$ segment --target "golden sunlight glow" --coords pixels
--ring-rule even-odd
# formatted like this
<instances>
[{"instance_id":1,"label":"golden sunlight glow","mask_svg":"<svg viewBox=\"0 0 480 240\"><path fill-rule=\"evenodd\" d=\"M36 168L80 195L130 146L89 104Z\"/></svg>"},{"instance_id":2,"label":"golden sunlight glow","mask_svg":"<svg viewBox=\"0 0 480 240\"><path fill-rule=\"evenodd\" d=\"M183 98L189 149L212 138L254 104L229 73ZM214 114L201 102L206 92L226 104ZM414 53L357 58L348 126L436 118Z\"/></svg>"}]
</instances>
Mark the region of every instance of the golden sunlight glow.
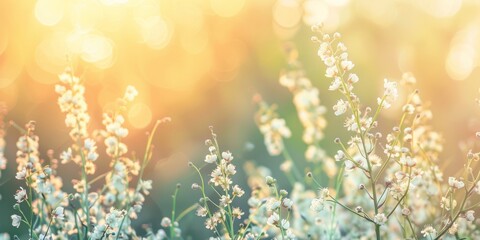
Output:
<instances>
[{"instance_id":1,"label":"golden sunlight glow","mask_svg":"<svg viewBox=\"0 0 480 240\"><path fill-rule=\"evenodd\" d=\"M477 25L473 24L456 33L451 43L451 46L446 59L445 63L447 72L450 77L455 80L464 80L469 77L472 72L474 68L478 66L478 61L479 55L477 50L480 46L478 42L480 39L480 31Z\"/></svg>"},{"instance_id":2,"label":"golden sunlight glow","mask_svg":"<svg viewBox=\"0 0 480 240\"><path fill-rule=\"evenodd\" d=\"M480 85L480 0L0 0L0 192L4 198L0 203L0 239L123 239L209 239L272 238L299 239L349 239L361 236L366 239L465 239L480 239L480 204L472 201L480 198L480 186L468 171L480 168L475 162L480 155L480 118L480 109L474 107ZM358 217L351 226L343 223L351 212ZM459 164L456 157L463 155L468 164ZM332 213L333 206L345 201L345 205ZM464 177L457 170L464 166L466 170ZM194 218L195 212L207 219ZM277 203L283 206L271 209Z\"/></svg>"},{"instance_id":3,"label":"golden sunlight glow","mask_svg":"<svg viewBox=\"0 0 480 240\"><path fill-rule=\"evenodd\" d=\"M125 4L126 2L127 4L128 0L100 0L101 3L107 5Z\"/></svg>"},{"instance_id":4,"label":"golden sunlight glow","mask_svg":"<svg viewBox=\"0 0 480 240\"><path fill-rule=\"evenodd\" d=\"M304 2L304 10L303 21L308 25L314 25L319 23L326 22L325 21L329 15L329 7L325 3L321 1L312 0L308 0Z\"/></svg>"},{"instance_id":5,"label":"golden sunlight glow","mask_svg":"<svg viewBox=\"0 0 480 240\"><path fill-rule=\"evenodd\" d=\"M60 70L64 68L66 64L67 60L68 51L67 44L65 39L69 35L65 32L54 32L49 36L45 38L36 46L34 58L36 63L42 70L52 74L56 74ZM38 82L48 83L49 78L42 78L38 78Z\"/></svg>"},{"instance_id":6,"label":"golden sunlight glow","mask_svg":"<svg viewBox=\"0 0 480 240\"><path fill-rule=\"evenodd\" d=\"M325 0L325 2L332 6L344 6L348 4L349 2L349 0Z\"/></svg>"},{"instance_id":7,"label":"golden sunlight glow","mask_svg":"<svg viewBox=\"0 0 480 240\"><path fill-rule=\"evenodd\" d=\"M21 50L22 47L11 44L7 50L2 54L2 58L9 60L7 61L1 61L0 68L0 89L8 87L15 81L20 74L22 69L23 58L20 54L16 54L16 52Z\"/></svg>"},{"instance_id":8,"label":"golden sunlight glow","mask_svg":"<svg viewBox=\"0 0 480 240\"><path fill-rule=\"evenodd\" d=\"M69 19L73 26L75 26L76 31L91 29L95 29L96 26L101 22L103 15L103 10L98 3L93 1L75 0L70 8Z\"/></svg>"},{"instance_id":9,"label":"golden sunlight glow","mask_svg":"<svg viewBox=\"0 0 480 240\"><path fill-rule=\"evenodd\" d=\"M433 16L440 18L449 17L450 17L456 14L460 9L462 5L462 0L429 0L425 1L414 1L418 4L427 12Z\"/></svg>"},{"instance_id":10,"label":"golden sunlight glow","mask_svg":"<svg viewBox=\"0 0 480 240\"><path fill-rule=\"evenodd\" d=\"M299 2L294 0L278 0L275 5L273 9L273 17L275 22L280 26L286 28L292 28L296 26L300 23L302 16L302 10L301 6Z\"/></svg>"},{"instance_id":11,"label":"golden sunlight glow","mask_svg":"<svg viewBox=\"0 0 480 240\"><path fill-rule=\"evenodd\" d=\"M8 45L8 35L5 33L0 29L0 54L1 56L6 49Z\"/></svg>"},{"instance_id":12,"label":"golden sunlight glow","mask_svg":"<svg viewBox=\"0 0 480 240\"><path fill-rule=\"evenodd\" d=\"M242 9L245 4L245 0L210 0L210 4L213 11L218 15L222 17L232 17L239 13Z\"/></svg>"},{"instance_id":13,"label":"golden sunlight glow","mask_svg":"<svg viewBox=\"0 0 480 240\"><path fill-rule=\"evenodd\" d=\"M166 21L159 16L153 16L149 18L144 18L139 24L142 37L146 44L152 48L156 49L160 49L165 47L169 42L172 36L173 31Z\"/></svg>"},{"instance_id":14,"label":"golden sunlight glow","mask_svg":"<svg viewBox=\"0 0 480 240\"><path fill-rule=\"evenodd\" d=\"M65 3L68 1L62 0L39 0L36 2L35 9L35 16L40 23L47 26L51 26L55 25L60 22L64 15L65 7Z\"/></svg>"},{"instance_id":15,"label":"golden sunlight glow","mask_svg":"<svg viewBox=\"0 0 480 240\"><path fill-rule=\"evenodd\" d=\"M128 120L131 125L135 128L140 129L147 127L150 123L152 119L152 112L148 105L147 105L143 103L135 103L135 104L131 106L129 111L128 114Z\"/></svg>"},{"instance_id":16,"label":"golden sunlight glow","mask_svg":"<svg viewBox=\"0 0 480 240\"><path fill-rule=\"evenodd\" d=\"M99 63L98 67L104 66L105 62L111 62L111 58L113 53L113 42L106 38L100 35L94 34L86 34L81 40L81 57L84 61L92 63Z\"/></svg>"},{"instance_id":17,"label":"golden sunlight glow","mask_svg":"<svg viewBox=\"0 0 480 240\"><path fill-rule=\"evenodd\" d=\"M203 31L195 34L187 34L189 33L182 34L181 39L181 43L184 50L191 54L198 54L205 50L206 50L207 47L209 42L208 35L204 32Z\"/></svg>"},{"instance_id":18,"label":"golden sunlight glow","mask_svg":"<svg viewBox=\"0 0 480 240\"><path fill-rule=\"evenodd\" d=\"M471 73L474 67L475 54L474 50L475 50L472 46L465 44L456 44L451 47L448 56L446 60L446 68L447 72L452 79L457 80L463 80L467 78Z\"/></svg>"}]
</instances>

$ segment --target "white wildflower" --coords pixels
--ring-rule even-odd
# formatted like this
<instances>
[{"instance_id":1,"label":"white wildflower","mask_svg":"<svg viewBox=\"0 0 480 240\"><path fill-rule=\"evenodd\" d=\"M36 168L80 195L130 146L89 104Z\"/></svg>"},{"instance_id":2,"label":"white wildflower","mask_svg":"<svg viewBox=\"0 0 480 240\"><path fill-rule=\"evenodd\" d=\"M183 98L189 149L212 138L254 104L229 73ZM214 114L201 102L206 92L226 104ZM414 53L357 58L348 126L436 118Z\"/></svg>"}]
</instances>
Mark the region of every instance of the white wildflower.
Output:
<instances>
[{"instance_id":1,"label":"white wildflower","mask_svg":"<svg viewBox=\"0 0 480 240\"><path fill-rule=\"evenodd\" d=\"M293 205L293 201L292 200L288 198L284 198L282 202L282 204L285 208L290 209L291 209Z\"/></svg>"},{"instance_id":2,"label":"white wildflower","mask_svg":"<svg viewBox=\"0 0 480 240\"><path fill-rule=\"evenodd\" d=\"M244 195L245 191L241 189L238 185L235 185L233 188L232 193L235 197L236 196L240 197Z\"/></svg>"},{"instance_id":3,"label":"white wildflower","mask_svg":"<svg viewBox=\"0 0 480 240\"><path fill-rule=\"evenodd\" d=\"M424 228L421 232L421 233L423 236L424 237L428 237L432 238L436 236L437 232L432 226L428 226Z\"/></svg>"},{"instance_id":4,"label":"white wildflower","mask_svg":"<svg viewBox=\"0 0 480 240\"><path fill-rule=\"evenodd\" d=\"M474 210L470 210L466 212L465 217L467 220L468 221L470 221L471 222L475 220L475 216L474 215L475 211Z\"/></svg>"},{"instance_id":5,"label":"white wildflower","mask_svg":"<svg viewBox=\"0 0 480 240\"><path fill-rule=\"evenodd\" d=\"M19 191L18 189L15 195L15 200L18 202L16 203L20 203L27 199L27 195L26 190L21 187L20 187Z\"/></svg>"},{"instance_id":6,"label":"white wildflower","mask_svg":"<svg viewBox=\"0 0 480 240\"><path fill-rule=\"evenodd\" d=\"M311 201L310 208L310 209L316 212L321 212L325 207L325 200L322 198L315 198Z\"/></svg>"},{"instance_id":7,"label":"white wildflower","mask_svg":"<svg viewBox=\"0 0 480 240\"><path fill-rule=\"evenodd\" d=\"M126 91L124 97L124 99L130 102L134 100L134 99L138 94L138 92L135 87L134 87L130 85L128 87L127 85Z\"/></svg>"},{"instance_id":8,"label":"white wildflower","mask_svg":"<svg viewBox=\"0 0 480 240\"><path fill-rule=\"evenodd\" d=\"M212 163L216 162L217 158L217 155L215 154L207 154L204 161L208 163Z\"/></svg>"},{"instance_id":9,"label":"white wildflower","mask_svg":"<svg viewBox=\"0 0 480 240\"><path fill-rule=\"evenodd\" d=\"M288 221L289 220L283 219L281 221L280 227L283 229L288 229L290 226L290 222Z\"/></svg>"},{"instance_id":10,"label":"white wildflower","mask_svg":"<svg viewBox=\"0 0 480 240\"><path fill-rule=\"evenodd\" d=\"M337 116L341 115L346 112L346 111L348 108L348 102L345 101L341 99L339 100L338 100L336 104L333 107L334 112L335 110L335 115Z\"/></svg>"},{"instance_id":11,"label":"white wildflower","mask_svg":"<svg viewBox=\"0 0 480 240\"><path fill-rule=\"evenodd\" d=\"M152 180L140 180L139 187L142 192L146 195L147 195L151 192L149 192L152 188Z\"/></svg>"},{"instance_id":12,"label":"white wildflower","mask_svg":"<svg viewBox=\"0 0 480 240\"><path fill-rule=\"evenodd\" d=\"M280 219L279 215L275 212L273 213L269 216L267 220L267 224L275 226L277 226L280 220Z\"/></svg>"},{"instance_id":13,"label":"white wildflower","mask_svg":"<svg viewBox=\"0 0 480 240\"><path fill-rule=\"evenodd\" d=\"M161 222L161 226L166 228L171 226L172 224L171 220L169 219L171 218L165 217L163 218L162 218Z\"/></svg>"},{"instance_id":14,"label":"white wildflower","mask_svg":"<svg viewBox=\"0 0 480 240\"><path fill-rule=\"evenodd\" d=\"M228 161L229 161L233 160L233 156L231 152L227 151L226 152L222 152L222 158Z\"/></svg>"},{"instance_id":15,"label":"white wildflower","mask_svg":"<svg viewBox=\"0 0 480 240\"><path fill-rule=\"evenodd\" d=\"M21 216L14 214L15 215L11 215L12 222L12 226L18 228L19 228L21 221Z\"/></svg>"},{"instance_id":16,"label":"white wildflower","mask_svg":"<svg viewBox=\"0 0 480 240\"><path fill-rule=\"evenodd\" d=\"M381 213L374 215L374 222L379 225L384 225L387 221L388 220L386 216L384 215L386 214Z\"/></svg>"},{"instance_id":17,"label":"white wildflower","mask_svg":"<svg viewBox=\"0 0 480 240\"><path fill-rule=\"evenodd\" d=\"M60 206L58 207L54 209L56 210L53 210L52 215L54 218L62 220L64 219L64 208Z\"/></svg>"},{"instance_id":18,"label":"white wildflower","mask_svg":"<svg viewBox=\"0 0 480 240\"><path fill-rule=\"evenodd\" d=\"M337 77L332 81L333 82L329 85L331 86L327 88L329 89L327 90L334 91L340 88L340 87L342 83L342 82L341 78Z\"/></svg>"},{"instance_id":19,"label":"white wildflower","mask_svg":"<svg viewBox=\"0 0 480 240\"><path fill-rule=\"evenodd\" d=\"M398 98L397 82L389 81L386 79L384 79L384 92L383 101L382 103L382 98L378 98L377 101L380 106L381 103L383 107L386 108L390 108L392 103Z\"/></svg>"},{"instance_id":20,"label":"white wildflower","mask_svg":"<svg viewBox=\"0 0 480 240\"><path fill-rule=\"evenodd\" d=\"M454 188L459 189L463 188L465 185L463 181L458 180L454 177L449 177L448 182L449 186Z\"/></svg>"}]
</instances>

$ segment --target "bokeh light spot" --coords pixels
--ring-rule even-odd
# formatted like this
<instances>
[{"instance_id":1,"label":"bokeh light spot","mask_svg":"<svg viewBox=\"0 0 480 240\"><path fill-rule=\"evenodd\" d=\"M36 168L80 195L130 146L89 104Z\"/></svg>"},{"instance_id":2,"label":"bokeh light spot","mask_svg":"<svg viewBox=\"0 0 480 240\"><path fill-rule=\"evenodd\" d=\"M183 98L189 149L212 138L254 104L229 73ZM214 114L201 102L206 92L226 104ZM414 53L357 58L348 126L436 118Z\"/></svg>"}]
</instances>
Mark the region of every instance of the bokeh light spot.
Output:
<instances>
[{"instance_id":1,"label":"bokeh light spot","mask_svg":"<svg viewBox=\"0 0 480 240\"><path fill-rule=\"evenodd\" d=\"M153 16L141 19L139 22L141 35L145 43L150 47L156 49L161 49L165 47L169 42L172 36L173 28L163 19L159 16Z\"/></svg>"},{"instance_id":2,"label":"bokeh light spot","mask_svg":"<svg viewBox=\"0 0 480 240\"><path fill-rule=\"evenodd\" d=\"M457 80L463 80L469 77L475 66L475 49L471 46L467 44L455 44L450 50L447 57L446 62L446 69L448 74L452 79Z\"/></svg>"},{"instance_id":3,"label":"bokeh light spot","mask_svg":"<svg viewBox=\"0 0 480 240\"><path fill-rule=\"evenodd\" d=\"M428 0L426 1L418 1L419 4L421 4L425 11L426 11L433 16L440 18L449 17L454 16L460 9L462 5L462 0Z\"/></svg>"},{"instance_id":4,"label":"bokeh light spot","mask_svg":"<svg viewBox=\"0 0 480 240\"><path fill-rule=\"evenodd\" d=\"M325 0L326 3L332 6L334 6L338 7L347 5L349 2L349 0Z\"/></svg>"},{"instance_id":5,"label":"bokeh light spot","mask_svg":"<svg viewBox=\"0 0 480 240\"><path fill-rule=\"evenodd\" d=\"M84 61L88 62L93 63L99 62L107 60L112 56L113 52L113 43L107 38L100 35L94 34L89 34L84 37L82 44L82 48L81 57Z\"/></svg>"},{"instance_id":6,"label":"bokeh light spot","mask_svg":"<svg viewBox=\"0 0 480 240\"><path fill-rule=\"evenodd\" d=\"M304 2L304 10L303 21L308 25L315 25L321 23L323 23L327 18L329 14L329 9L327 5L324 2L315 0L308 0Z\"/></svg>"},{"instance_id":7,"label":"bokeh light spot","mask_svg":"<svg viewBox=\"0 0 480 240\"><path fill-rule=\"evenodd\" d=\"M124 4L128 3L129 0L100 0L101 3L108 6L113 5L117 5Z\"/></svg>"},{"instance_id":8,"label":"bokeh light spot","mask_svg":"<svg viewBox=\"0 0 480 240\"><path fill-rule=\"evenodd\" d=\"M245 0L210 0L210 4L212 9L218 16L225 17L232 17L239 13L241 11L245 4Z\"/></svg>"},{"instance_id":9,"label":"bokeh light spot","mask_svg":"<svg viewBox=\"0 0 480 240\"><path fill-rule=\"evenodd\" d=\"M93 29L100 21L102 17L102 9L98 6L100 6L97 2L87 1L77 1L72 4L69 10L70 20L73 26L77 29Z\"/></svg>"},{"instance_id":10,"label":"bokeh light spot","mask_svg":"<svg viewBox=\"0 0 480 240\"><path fill-rule=\"evenodd\" d=\"M134 103L136 104L132 105L128 113L128 119L131 125L135 128L139 129L144 128L149 125L152 119L152 112L150 108L146 104L142 103Z\"/></svg>"},{"instance_id":11,"label":"bokeh light spot","mask_svg":"<svg viewBox=\"0 0 480 240\"><path fill-rule=\"evenodd\" d=\"M294 0L278 0L273 8L273 17L275 22L280 26L286 28L292 28L299 24L301 20L302 16L302 10L299 3Z\"/></svg>"},{"instance_id":12,"label":"bokeh light spot","mask_svg":"<svg viewBox=\"0 0 480 240\"><path fill-rule=\"evenodd\" d=\"M34 11L36 17L38 21L44 25L48 26L52 26L55 25L60 22L60 21L63 17L65 9L65 5L66 1L62 0L37 0Z\"/></svg>"}]
</instances>

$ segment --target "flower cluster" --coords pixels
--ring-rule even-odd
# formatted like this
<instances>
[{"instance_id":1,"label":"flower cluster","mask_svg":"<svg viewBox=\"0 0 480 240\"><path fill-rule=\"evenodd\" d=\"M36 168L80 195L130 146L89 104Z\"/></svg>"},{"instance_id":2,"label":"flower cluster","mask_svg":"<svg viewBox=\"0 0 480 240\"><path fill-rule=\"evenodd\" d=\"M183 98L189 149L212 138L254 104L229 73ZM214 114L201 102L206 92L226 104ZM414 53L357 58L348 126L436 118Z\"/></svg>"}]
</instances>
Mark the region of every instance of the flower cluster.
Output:
<instances>
[{"instance_id":1,"label":"flower cluster","mask_svg":"<svg viewBox=\"0 0 480 240\"><path fill-rule=\"evenodd\" d=\"M52 149L47 152L48 160L40 159L39 144L39 138L35 133L35 122L31 121L24 128L12 123L22 134L17 143L17 168L16 179L24 181L25 185L19 187L14 196L16 203L14 207L19 213L11 216L13 226L19 228L26 224L31 239L127 239L136 238L136 233L131 225L131 219L135 219L142 208L145 196L149 194L152 187L152 181L143 179L143 173L152 156L152 142L153 136L158 126L162 121L158 121L148 139L143 162L125 157L127 146L120 141L128 135L128 129L124 127L124 112L128 103L132 102L138 93L133 87L129 86L124 96L120 99L118 108L111 114L104 114L104 121L105 129L97 134L91 134L88 130L89 116L84 96L85 89L80 79L74 76L71 68L59 76L61 84L57 85L55 89L60 96L58 101L61 111L66 114L66 125L70 130L70 134L73 144L60 154L61 164L67 164L72 161L81 168L81 179L72 179L72 185L76 192L69 194L63 191L63 180L57 175L58 161ZM95 162L104 157L98 153L97 142L101 137L105 137L106 154L111 160L111 170L99 175L96 175ZM91 185L101 179L105 179L104 187L92 191ZM149 235L149 239L162 239L159 234ZM138 176L137 184L132 184L133 176ZM4 134L3 124L0 133ZM92 174L93 178L89 179Z\"/></svg>"},{"instance_id":2,"label":"flower cluster","mask_svg":"<svg viewBox=\"0 0 480 240\"><path fill-rule=\"evenodd\" d=\"M352 71L355 65L349 58L345 44L340 41L340 34L336 33L332 35L323 33L320 26L313 26L314 30L321 36L312 38L319 46L318 55L326 66L325 77L332 79L329 90L339 92L342 96L333 107L334 115L339 116L348 114L343 125L352 135L345 142L338 138L334 141L339 147L334 156L337 164L330 164L330 172L326 167L330 161L324 161L324 171L328 177L317 180L313 175L319 173L319 166L311 166L314 171L307 174L312 180L304 182L301 178L291 181L295 189L302 189L302 193L294 190L292 194L293 209L300 209L297 217L294 210L289 228L300 237L311 237L320 239L365 238L404 238L417 239L421 236L432 239L440 239L446 235L461 236L478 236L480 232L475 229L475 209L480 205L474 196L480 191L479 176L475 171L480 153L467 149L467 163L462 177L449 177L446 183L438 165L439 157L443 149L443 137L431 128L432 113L427 107L414 87L416 80L411 73L405 73L399 83L411 93L400 99L404 99L400 120L390 131L384 132L376 131L381 111L392 107L402 93L397 89L399 84L385 79L383 86L383 94L377 98L377 106L373 108L363 106L354 91L354 85L359 82L359 77ZM311 103L302 95L303 102L296 99L299 86L311 88L310 82L304 77L302 71L296 70L281 74L280 83L294 93L294 101L302 124L307 129L308 125L304 124L305 108L299 107L303 103ZM271 223L281 227L280 219L273 214L266 218L261 218L269 211L267 199L262 201L260 196L266 199L271 196L255 188L249 203L251 209L250 214L259 226ZM256 119L264 115L277 117L274 109L263 103ZM312 184L320 189L317 196L304 188ZM297 165L298 161L292 161L290 155L284 153L290 167ZM250 179L255 179L257 174L250 173ZM346 226L341 223L346 221L353 223ZM300 224L296 224L296 219L301 219ZM303 202L307 202L307 209L303 206ZM314 96L318 97L318 92L309 96ZM268 132L260 128L262 134ZM310 142L303 139L309 147ZM336 171L338 163L341 170ZM267 182L273 183L271 177ZM330 159L323 153L326 160ZM419 229L415 226L425 226Z\"/></svg>"},{"instance_id":3,"label":"flower cluster","mask_svg":"<svg viewBox=\"0 0 480 240\"><path fill-rule=\"evenodd\" d=\"M353 84L358 82L358 77L351 72L354 65L348 58L345 45L339 41L340 34L329 35L322 32L320 26L313 29L321 34L320 38L314 37L314 41L320 44L318 54L327 67L325 77L333 79L329 89L339 91L343 96L333 108L336 115L341 115L349 111L353 114L346 119L344 126L348 131L355 132L346 145L339 139L334 141L342 147L335 156L336 160L343 163L343 168L348 175L340 176L346 184L357 184L359 193L345 192L345 196L326 197L344 210L373 224L375 231L365 232L365 235L371 234L378 239L383 236L409 238L417 238L417 233L413 225L433 223L442 225L436 230L431 224L420 232L425 237L440 238L446 233L454 235L459 233L466 234L468 222L463 224L458 220L461 215L466 219L466 211L472 209L466 206L478 180L469 168L472 160L467 161L465 179L469 178L469 187L465 182L454 177L449 178L448 187L442 184L443 176L436 164L439 154L442 150L442 137L427 124L432 117L431 111L425 108L416 89L407 98L399 124L393 127L391 132L386 135L383 156L378 150L384 134L372 130L378 125L377 120L382 109L390 108L399 96L396 83L384 79L384 94L377 99L378 106L374 112L368 107L362 111L360 100L353 92ZM395 228L395 224L388 220L394 215L405 220L399 224L404 230L401 234L395 231L381 232L382 227ZM403 77L402 82L406 88L414 85L416 79L408 72ZM461 204L457 203L457 194L458 189L465 189L467 193ZM322 209L322 198L312 201L312 208ZM474 159L476 154L470 152L469 158ZM431 222L431 219L442 219L437 222ZM468 212L472 220L474 212ZM356 231L361 232L361 226ZM418 199L410 202L411 198ZM352 209L349 205L357 206Z\"/></svg>"},{"instance_id":4,"label":"flower cluster","mask_svg":"<svg viewBox=\"0 0 480 240\"><path fill-rule=\"evenodd\" d=\"M319 91L311 82L308 78L304 76L304 72L296 59L291 59L290 64L293 69L281 74L279 81L281 85L287 88L293 95L293 101L295 105L299 119L303 126L304 130L302 139L308 146L304 157L309 161L314 162L318 162L326 157L325 151L319 146L319 142L325 137L323 132L326 127L326 121L324 117L326 110L326 108L320 104Z\"/></svg>"},{"instance_id":5,"label":"flower cluster","mask_svg":"<svg viewBox=\"0 0 480 240\"><path fill-rule=\"evenodd\" d=\"M278 117L275 111L275 106L270 106L265 102L258 98L257 101L260 107L256 115L256 122L261 132L264 136L264 141L268 151L270 155L274 156L282 154L284 150L284 138L291 138L291 132L287 125L285 120Z\"/></svg>"},{"instance_id":6,"label":"flower cluster","mask_svg":"<svg viewBox=\"0 0 480 240\"><path fill-rule=\"evenodd\" d=\"M192 163L189 164L196 170L199 175L201 182L200 184L194 183L192 189L201 191L202 195L196 212L197 216L205 217L205 228L214 232L215 236L219 238L236 239L240 237L241 239L247 235L249 230L243 227L237 227L235 222L242 219L244 212L238 207L234 206L233 202L244 195L245 191L238 185L233 184L232 178L237 172L235 165L232 162L234 158L231 152L227 151L221 152L218 144L216 135L211 127L212 138L205 141L209 152L206 156L204 161L209 165L213 164L214 168L210 174L210 178L207 184L213 189L216 195L217 201L207 196L207 190L200 169Z\"/></svg>"},{"instance_id":7,"label":"flower cluster","mask_svg":"<svg viewBox=\"0 0 480 240\"><path fill-rule=\"evenodd\" d=\"M88 131L87 127L90 120L90 116L87 111L87 106L84 95L85 93L85 87L81 84L81 80L73 74L73 69L67 68L59 77L61 84L55 85L55 90L60 96L58 99L58 104L62 112L66 114L65 123L70 130L70 135L75 142L88 137Z\"/></svg>"},{"instance_id":8,"label":"flower cluster","mask_svg":"<svg viewBox=\"0 0 480 240\"><path fill-rule=\"evenodd\" d=\"M21 214L15 214L11 216L13 226L19 228L23 223L28 226L30 236L39 238L43 237L50 238L49 230L52 226L57 227L64 225L65 229L73 230L73 225L69 224L62 224L65 218L64 211L64 206L67 206L68 196L62 189L62 181L60 177L56 176L56 171L58 166L55 159L50 159L51 166L42 164L45 162L39 158L39 137L34 133L35 129L35 122L32 121L25 125L25 130L14 123L12 124L24 133L17 140L17 168L16 179L25 183L25 189L21 185L14 195L16 202L13 208ZM39 219L43 219L46 222L36 227L39 229L34 229L35 226L34 215L40 216ZM66 237L65 233L60 233L56 236L61 236ZM25 207L29 209L29 214L24 212ZM53 222L54 218L57 221Z\"/></svg>"}]
</instances>

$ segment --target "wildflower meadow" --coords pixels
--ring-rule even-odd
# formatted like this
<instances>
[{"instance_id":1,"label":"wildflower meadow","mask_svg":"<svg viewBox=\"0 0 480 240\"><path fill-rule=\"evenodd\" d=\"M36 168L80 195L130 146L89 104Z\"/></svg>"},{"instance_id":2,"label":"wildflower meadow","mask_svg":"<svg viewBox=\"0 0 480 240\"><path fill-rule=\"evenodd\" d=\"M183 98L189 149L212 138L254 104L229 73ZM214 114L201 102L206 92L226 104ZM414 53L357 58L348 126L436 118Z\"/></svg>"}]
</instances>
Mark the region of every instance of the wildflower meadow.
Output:
<instances>
[{"instance_id":1,"label":"wildflower meadow","mask_svg":"<svg viewBox=\"0 0 480 240\"><path fill-rule=\"evenodd\" d=\"M477 1L351 0L53 0L20 1L6 0L0 3L0 171L0 239L72 240L131 239L166 240L210 239L248 240L267 239L289 240L380 239L480 239L480 62L480 5Z\"/></svg>"}]
</instances>

